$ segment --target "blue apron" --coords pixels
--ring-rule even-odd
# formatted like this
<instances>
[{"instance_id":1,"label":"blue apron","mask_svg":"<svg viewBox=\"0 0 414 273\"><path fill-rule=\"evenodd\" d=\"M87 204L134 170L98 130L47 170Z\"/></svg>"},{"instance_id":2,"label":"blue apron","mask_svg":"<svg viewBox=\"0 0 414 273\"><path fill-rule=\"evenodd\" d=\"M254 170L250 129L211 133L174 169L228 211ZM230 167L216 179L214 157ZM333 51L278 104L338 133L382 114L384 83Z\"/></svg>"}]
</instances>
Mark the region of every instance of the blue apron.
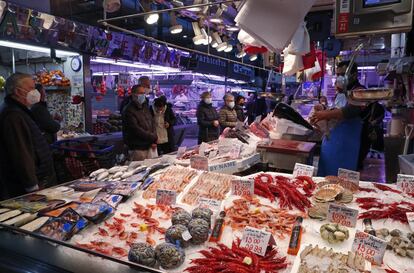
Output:
<instances>
[{"instance_id":1,"label":"blue apron","mask_svg":"<svg viewBox=\"0 0 414 273\"><path fill-rule=\"evenodd\" d=\"M324 137L321 148L321 152L318 167L318 172L317 176L337 175L338 168L342 168L352 170L357 170L362 126L362 122L360 118L353 118L355 119L344 120L340 121L331 131L329 137Z\"/></svg>"}]
</instances>

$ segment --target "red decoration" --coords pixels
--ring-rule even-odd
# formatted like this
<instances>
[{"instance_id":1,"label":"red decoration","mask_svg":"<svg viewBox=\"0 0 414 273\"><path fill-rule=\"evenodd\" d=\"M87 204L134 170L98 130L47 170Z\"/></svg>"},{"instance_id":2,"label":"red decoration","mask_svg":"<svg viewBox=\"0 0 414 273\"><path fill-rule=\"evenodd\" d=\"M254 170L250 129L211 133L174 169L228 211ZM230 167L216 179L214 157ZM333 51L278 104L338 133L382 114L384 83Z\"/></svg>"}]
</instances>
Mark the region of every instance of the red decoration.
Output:
<instances>
[{"instance_id":1,"label":"red decoration","mask_svg":"<svg viewBox=\"0 0 414 273\"><path fill-rule=\"evenodd\" d=\"M73 104L77 105L83 102L84 102L84 97L79 95L76 95L72 97L72 104Z\"/></svg>"},{"instance_id":2,"label":"red decoration","mask_svg":"<svg viewBox=\"0 0 414 273\"><path fill-rule=\"evenodd\" d=\"M245 46L244 50L246 53L251 55L258 54L266 53L268 51L267 48L262 46L262 47L249 46Z\"/></svg>"},{"instance_id":3,"label":"red decoration","mask_svg":"<svg viewBox=\"0 0 414 273\"><path fill-rule=\"evenodd\" d=\"M117 95L120 97L124 97L125 93L125 91L123 87L122 86L118 86L117 91Z\"/></svg>"}]
</instances>

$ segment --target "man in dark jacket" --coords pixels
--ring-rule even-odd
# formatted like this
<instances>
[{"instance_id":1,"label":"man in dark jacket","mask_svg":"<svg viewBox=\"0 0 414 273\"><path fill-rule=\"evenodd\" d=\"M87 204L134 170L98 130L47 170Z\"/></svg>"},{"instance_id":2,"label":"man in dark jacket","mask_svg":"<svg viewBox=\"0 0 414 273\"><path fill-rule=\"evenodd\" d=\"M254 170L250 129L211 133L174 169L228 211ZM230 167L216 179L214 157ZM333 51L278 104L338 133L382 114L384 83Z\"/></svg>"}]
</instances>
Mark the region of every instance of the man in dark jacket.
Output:
<instances>
[{"instance_id":1,"label":"man in dark jacket","mask_svg":"<svg viewBox=\"0 0 414 273\"><path fill-rule=\"evenodd\" d=\"M46 100L46 96L45 91L42 85L36 83L36 88L41 94L40 102L35 104L31 107L31 111L34 119L36 123L43 133L48 143L51 144L56 141L56 134L60 129L60 124L53 119L48 110Z\"/></svg>"},{"instance_id":2,"label":"man in dark jacket","mask_svg":"<svg viewBox=\"0 0 414 273\"><path fill-rule=\"evenodd\" d=\"M240 122L244 122L245 118L245 115L243 107L244 107L245 99L243 96L239 95L236 100L235 109L237 114L237 118Z\"/></svg>"},{"instance_id":3,"label":"man in dark jacket","mask_svg":"<svg viewBox=\"0 0 414 273\"><path fill-rule=\"evenodd\" d=\"M219 135L219 116L216 110L212 105L212 100L210 92L203 92L201 95L201 101L197 109L196 115L197 117L197 122L199 127L198 144L200 144L203 142L209 142L218 139Z\"/></svg>"},{"instance_id":4,"label":"man in dark jacket","mask_svg":"<svg viewBox=\"0 0 414 273\"><path fill-rule=\"evenodd\" d=\"M35 122L29 108L40 101L40 94L35 88L35 84L31 75L25 74L17 73L10 76L7 80L5 86L7 96L0 108L0 168L1 180L3 184L1 196L3 198L13 197L37 190L40 188L50 186L55 184L55 176L52 156L49 146Z\"/></svg>"},{"instance_id":5,"label":"man in dark jacket","mask_svg":"<svg viewBox=\"0 0 414 273\"><path fill-rule=\"evenodd\" d=\"M153 107L151 109L151 113L154 117L158 141L157 140L158 155L167 154L175 151L174 126L176 122L176 117L172 109L172 106L169 102L168 104L165 95L155 99Z\"/></svg>"},{"instance_id":6,"label":"man in dark jacket","mask_svg":"<svg viewBox=\"0 0 414 273\"><path fill-rule=\"evenodd\" d=\"M141 161L150 157L151 149L156 150L157 136L153 117L151 114L145 95L145 90L143 86L139 85L135 85L132 89L131 97L131 101L125 108L122 114L123 135L124 143L128 146L131 160L136 161Z\"/></svg>"},{"instance_id":7,"label":"man in dark jacket","mask_svg":"<svg viewBox=\"0 0 414 273\"><path fill-rule=\"evenodd\" d=\"M140 85L144 87L145 93L147 95L149 95L150 90L151 92L150 84L150 80L148 76L141 76L138 80L138 85ZM132 98L132 94L129 96L124 98L121 103L119 109L121 113L122 113L124 109L130 102Z\"/></svg>"}]
</instances>

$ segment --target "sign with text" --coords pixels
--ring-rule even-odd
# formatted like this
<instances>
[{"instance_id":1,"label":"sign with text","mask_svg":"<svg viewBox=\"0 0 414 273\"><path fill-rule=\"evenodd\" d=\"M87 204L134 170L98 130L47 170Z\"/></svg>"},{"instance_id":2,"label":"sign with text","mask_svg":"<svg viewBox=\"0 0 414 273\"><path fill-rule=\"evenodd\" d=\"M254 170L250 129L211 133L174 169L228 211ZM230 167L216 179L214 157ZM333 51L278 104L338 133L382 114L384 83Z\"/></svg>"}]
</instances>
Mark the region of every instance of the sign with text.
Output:
<instances>
[{"instance_id":1,"label":"sign with text","mask_svg":"<svg viewBox=\"0 0 414 273\"><path fill-rule=\"evenodd\" d=\"M361 256L372 263L377 265L381 265L383 261L383 257L387 246L387 242L383 240L369 234L361 231L357 231L355 235L354 241L352 247L352 251Z\"/></svg>"},{"instance_id":2,"label":"sign with text","mask_svg":"<svg viewBox=\"0 0 414 273\"><path fill-rule=\"evenodd\" d=\"M195 155L190 158L190 164L191 168L193 168L199 170L203 170L207 171L208 169L208 158L204 156L199 156Z\"/></svg>"},{"instance_id":3,"label":"sign with text","mask_svg":"<svg viewBox=\"0 0 414 273\"><path fill-rule=\"evenodd\" d=\"M247 180L236 179L232 180L232 193L233 195L242 196L252 196L254 193L254 181L252 180Z\"/></svg>"},{"instance_id":4,"label":"sign with text","mask_svg":"<svg viewBox=\"0 0 414 273\"><path fill-rule=\"evenodd\" d=\"M346 180L350 181L355 184L359 186L360 177L360 173L358 172L345 169L339 168L338 171L338 177L339 177Z\"/></svg>"},{"instance_id":5,"label":"sign with text","mask_svg":"<svg viewBox=\"0 0 414 273\"><path fill-rule=\"evenodd\" d=\"M407 212L406 214L409 226L410 226L411 231L413 231L414 233L414 212Z\"/></svg>"},{"instance_id":6,"label":"sign with text","mask_svg":"<svg viewBox=\"0 0 414 273\"><path fill-rule=\"evenodd\" d=\"M205 198L206 197L200 197L198 200L199 207L203 208L207 208L213 211L213 212L217 212L220 210L222 202L218 200Z\"/></svg>"},{"instance_id":7,"label":"sign with text","mask_svg":"<svg viewBox=\"0 0 414 273\"><path fill-rule=\"evenodd\" d=\"M240 246L249 250L252 252L261 256L265 256L266 250L269 244L274 245L275 241L271 233L263 230L261 230L247 226L244 231L243 234L241 241Z\"/></svg>"},{"instance_id":8,"label":"sign with text","mask_svg":"<svg viewBox=\"0 0 414 273\"><path fill-rule=\"evenodd\" d=\"M328 215L327 217L329 222L337 223L344 226L351 227L355 227L356 225L357 220L359 211L355 209L348 208L344 206L334 204L330 204L328 208Z\"/></svg>"},{"instance_id":9,"label":"sign with text","mask_svg":"<svg viewBox=\"0 0 414 273\"><path fill-rule=\"evenodd\" d=\"M229 169L233 169L236 168L236 161L234 160L230 161L228 161L223 163L212 165L209 166L209 171L214 172L221 172Z\"/></svg>"},{"instance_id":10,"label":"sign with text","mask_svg":"<svg viewBox=\"0 0 414 273\"><path fill-rule=\"evenodd\" d=\"M300 176L304 176L313 177L314 171L314 166L307 165L299 163L295 163L293 174L293 176L294 178Z\"/></svg>"},{"instance_id":11,"label":"sign with text","mask_svg":"<svg viewBox=\"0 0 414 273\"><path fill-rule=\"evenodd\" d=\"M398 174L397 179L397 186L404 192L408 194L414 194L414 176L412 175L410 175Z\"/></svg>"},{"instance_id":12,"label":"sign with text","mask_svg":"<svg viewBox=\"0 0 414 273\"><path fill-rule=\"evenodd\" d=\"M186 146L181 146L183 147L179 147L178 149L176 158L180 159L184 154L186 151Z\"/></svg>"},{"instance_id":13,"label":"sign with text","mask_svg":"<svg viewBox=\"0 0 414 273\"><path fill-rule=\"evenodd\" d=\"M176 204L176 198L177 196L176 191L158 189L156 193L156 204L163 205L172 205Z\"/></svg>"}]
</instances>

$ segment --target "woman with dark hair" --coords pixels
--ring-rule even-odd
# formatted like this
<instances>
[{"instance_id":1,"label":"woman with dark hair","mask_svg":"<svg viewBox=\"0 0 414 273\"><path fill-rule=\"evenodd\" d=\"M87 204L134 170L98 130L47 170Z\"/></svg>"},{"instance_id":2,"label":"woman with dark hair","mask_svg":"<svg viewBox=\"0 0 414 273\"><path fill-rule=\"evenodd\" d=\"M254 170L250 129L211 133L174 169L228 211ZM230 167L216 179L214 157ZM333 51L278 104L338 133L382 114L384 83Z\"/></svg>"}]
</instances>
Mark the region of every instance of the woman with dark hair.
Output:
<instances>
[{"instance_id":1,"label":"woman with dark hair","mask_svg":"<svg viewBox=\"0 0 414 273\"><path fill-rule=\"evenodd\" d=\"M158 139L157 141L158 155L167 154L172 152L176 150L175 149L174 131L173 127L176 122L176 117L172 109L172 106L169 102L168 104L165 95L155 99L152 107L151 112L154 117L156 131Z\"/></svg>"},{"instance_id":2,"label":"woman with dark hair","mask_svg":"<svg viewBox=\"0 0 414 273\"><path fill-rule=\"evenodd\" d=\"M56 141L57 137L56 138L56 134L60 129L60 124L56 121L53 118L49 112L47 107L45 90L41 84L36 84L35 87L39 92L41 94L40 101L32 106L31 110L33 118L38 126L41 130L48 143L51 144Z\"/></svg>"},{"instance_id":3,"label":"woman with dark hair","mask_svg":"<svg viewBox=\"0 0 414 273\"><path fill-rule=\"evenodd\" d=\"M219 116L216 110L212 105L212 100L210 92L203 92L201 95L201 100L196 113L197 118L197 122L199 126L198 144L201 144L203 142L209 142L218 139L219 133Z\"/></svg>"},{"instance_id":4,"label":"woman with dark hair","mask_svg":"<svg viewBox=\"0 0 414 273\"><path fill-rule=\"evenodd\" d=\"M245 115L243 107L244 107L245 99L245 97L240 95L236 98L235 108L237 115L238 120L242 122L244 122L245 118L246 115Z\"/></svg>"}]
</instances>

